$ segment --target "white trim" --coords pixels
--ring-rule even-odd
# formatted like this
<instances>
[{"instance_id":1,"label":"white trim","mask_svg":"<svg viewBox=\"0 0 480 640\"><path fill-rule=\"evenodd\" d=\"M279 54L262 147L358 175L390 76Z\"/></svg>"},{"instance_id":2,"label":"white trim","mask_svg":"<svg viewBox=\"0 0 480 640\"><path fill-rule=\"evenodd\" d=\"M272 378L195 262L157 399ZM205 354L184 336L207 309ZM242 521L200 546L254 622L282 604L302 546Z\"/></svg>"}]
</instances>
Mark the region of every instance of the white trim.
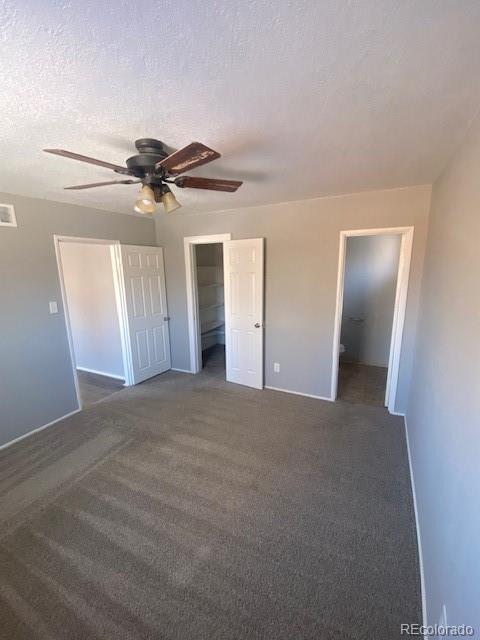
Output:
<instances>
[{"instance_id":1,"label":"white trim","mask_svg":"<svg viewBox=\"0 0 480 640\"><path fill-rule=\"evenodd\" d=\"M118 240L105 239L101 239L86 237L65 236L59 235L54 234L53 237L55 241L62 242L94 244L102 244L113 245L120 244Z\"/></svg>"},{"instance_id":2,"label":"white trim","mask_svg":"<svg viewBox=\"0 0 480 640\"><path fill-rule=\"evenodd\" d=\"M331 400L335 401L337 397L338 378L340 350L341 328L341 324L343 308L344 280L345 261L346 253L346 237L343 232L340 232L339 249L339 256L337 272L337 287L335 311L335 318L333 342L332 368L331 389Z\"/></svg>"},{"instance_id":3,"label":"white trim","mask_svg":"<svg viewBox=\"0 0 480 640\"><path fill-rule=\"evenodd\" d=\"M420 579L421 587L422 617L423 625L427 627L427 605L425 584L425 580L421 534L420 527L418 506L417 501L415 483L412 460L409 438L407 418L404 415L404 421L408 459L413 502L416 527L417 542L419 562Z\"/></svg>"},{"instance_id":4,"label":"white trim","mask_svg":"<svg viewBox=\"0 0 480 640\"><path fill-rule=\"evenodd\" d=\"M115 296L120 327L120 331L122 348L122 354L124 369L124 386L132 386L134 382L133 360L132 349L130 338L129 325L126 300L125 282L121 252L121 246L119 242L110 246L111 254L112 267L114 274L114 284Z\"/></svg>"},{"instance_id":5,"label":"white trim","mask_svg":"<svg viewBox=\"0 0 480 640\"><path fill-rule=\"evenodd\" d=\"M191 374L192 373L191 370L189 370L178 368L171 367L171 370L174 371L178 372Z\"/></svg>"},{"instance_id":6,"label":"white trim","mask_svg":"<svg viewBox=\"0 0 480 640\"><path fill-rule=\"evenodd\" d=\"M197 373L200 371L201 355L201 341L199 333L196 262L194 258L194 246L200 244L222 244L226 241L231 240L231 233L226 234L207 235L184 237L184 246L186 277L187 308L190 358L190 365L191 369L187 373Z\"/></svg>"},{"instance_id":7,"label":"white trim","mask_svg":"<svg viewBox=\"0 0 480 640\"><path fill-rule=\"evenodd\" d=\"M49 427L81 411L82 409L78 408L73 411L66 414L44 425L36 428L0 446L0 451L28 437Z\"/></svg>"},{"instance_id":8,"label":"white trim","mask_svg":"<svg viewBox=\"0 0 480 640\"><path fill-rule=\"evenodd\" d=\"M96 370L79 366L77 366L77 370L79 370L85 372L103 376L124 381L124 377L122 376L106 372Z\"/></svg>"},{"instance_id":9,"label":"white trim","mask_svg":"<svg viewBox=\"0 0 480 640\"><path fill-rule=\"evenodd\" d=\"M391 340L386 389L385 403L390 413L395 410L396 397L400 365L403 331L405 319L408 289L411 258L413 243L413 226L402 233L396 291L395 295L394 314L392 326Z\"/></svg>"},{"instance_id":10,"label":"white trim","mask_svg":"<svg viewBox=\"0 0 480 640\"><path fill-rule=\"evenodd\" d=\"M121 275L118 260L114 260L112 256L121 250L119 240L100 239L84 237L53 235L55 251L63 308L65 324L66 328L73 376L78 405L78 409L82 410L82 404L74 351L73 338L69 314L60 248L60 243L62 242L109 245L113 250L111 250L113 278L114 282L115 295L117 302L117 312L119 321L124 365L128 362L126 346L127 344L126 333L127 329L125 325L124 314L120 312L123 306L123 302L119 297L119 292L121 289ZM125 367L125 385L128 385L131 378L131 371Z\"/></svg>"},{"instance_id":11,"label":"white trim","mask_svg":"<svg viewBox=\"0 0 480 640\"><path fill-rule=\"evenodd\" d=\"M401 234L402 238L400 252L391 340L385 404L391 414L395 412L395 407L400 361L402 340L405 317L413 239L414 227L371 228L340 231L338 268L337 275L337 289L335 311L335 319L332 354L331 400L335 402L337 395L340 339L343 304L346 246L348 237Z\"/></svg>"},{"instance_id":12,"label":"white trim","mask_svg":"<svg viewBox=\"0 0 480 640\"><path fill-rule=\"evenodd\" d=\"M296 395L325 401L332 402L332 398L300 392L282 388L271 386L265 385L264 388L270 390L282 392Z\"/></svg>"}]
</instances>

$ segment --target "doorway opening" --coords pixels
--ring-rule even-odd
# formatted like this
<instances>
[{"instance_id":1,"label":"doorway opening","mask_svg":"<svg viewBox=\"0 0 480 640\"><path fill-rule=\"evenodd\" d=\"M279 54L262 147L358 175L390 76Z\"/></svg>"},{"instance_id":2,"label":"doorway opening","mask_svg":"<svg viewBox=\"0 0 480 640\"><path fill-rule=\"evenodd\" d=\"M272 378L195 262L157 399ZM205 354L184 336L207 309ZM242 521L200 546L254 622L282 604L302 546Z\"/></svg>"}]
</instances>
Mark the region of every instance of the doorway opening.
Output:
<instances>
[{"instance_id":1,"label":"doorway opening","mask_svg":"<svg viewBox=\"0 0 480 640\"><path fill-rule=\"evenodd\" d=\"M406 302L413 235L413 228L370 229L341 232L332 377L332 398L350 402L380 406L386 406L391 413L395 413L395 403Z\"/></svg>"},{"instance_id":2,"label":"doorway opening","mask_svg":"<svg viewBox=\"0 0 480 640\"><path fill-rule=\"evenodd\" d=\"M190 368L191 373L199 373L204 367L210 372L225 379L225 307L223 248L223 243L231 239L231 234L217 234L217 235L188 237L184 238L186 272L187 278L186 284L189 328Z\"/></svg>"},{"instance_id":3,"label":"doorway opening","mask_svg":"<svg viewBox=\"0 0 480 640\"><path fill-rule=\"evenodd\" d=\"M359 236L347 238L345 264L343 306L340 341L339 376L337 397L341 400L379 406L384 406L396 287L401 239L398 235Z\"/></svg>"},{"instance_id":4,"label":"doorway opening","mask_svg":"<svg viewBox=\"0 0 480 640\"><path fill-rule=\"evenodd\" d=\"M223 249L223 243L197 244L194 249L196 264L196 281L198 296L198 319L201 348L201 367L210 374L225 378L225 327Z\"/></svg>"},{"instance_id":5,"label":"doorway opening","mask_svg":"<svg viewBox=\"0 0 480 640\"><path fill-rule=\"evenodd\" d=\"M264 332L263 320L264 302L264 238L231 240L230 234L184 237L188 325L189 331L190 373L198 374L204 367L227 381L259 389L264 389L264 352L263 348Z\"/></svg>"},{"instance_id":6,"label":"doorway opening","mask_svg":"<svg viewBox=\"0 0 480 640\"><path fill-rule=\"evenodd\" d=\"M117 276L114 258L114 245L108 241L73 238L58 238L56 243L61 287L70 345L79 406L84 408L104 399L124 387L126 378L125 371L125 355L123 346L121 304L118 298Z\"/></svg>"},{"instance_id":7,"label":"doorway opening","mask_svg":"<svg viewBox=\"0 0 480 640\"><path fill-rule=\"evenodd\" d=\"M123 245L118 241L60 236L54 235L54 243L73 374L79 409L95 400L95 396L109 394L119 381L125 386L135 385L169 370L171 366L169 326L163 254L162 247L141 245ZM75 289L84 291L80 305ZM64 273L73 260L72 276ZM81 383L84 387L84 397L90 392L90 398L82 398ZM79 254L74 259L69 256L75 251ZM71 250L70 245L78 245L76 250ZM84 358L84 347L89 353ZM104 376L107 380L92 376Z\"/></svg>"}]
</instances>

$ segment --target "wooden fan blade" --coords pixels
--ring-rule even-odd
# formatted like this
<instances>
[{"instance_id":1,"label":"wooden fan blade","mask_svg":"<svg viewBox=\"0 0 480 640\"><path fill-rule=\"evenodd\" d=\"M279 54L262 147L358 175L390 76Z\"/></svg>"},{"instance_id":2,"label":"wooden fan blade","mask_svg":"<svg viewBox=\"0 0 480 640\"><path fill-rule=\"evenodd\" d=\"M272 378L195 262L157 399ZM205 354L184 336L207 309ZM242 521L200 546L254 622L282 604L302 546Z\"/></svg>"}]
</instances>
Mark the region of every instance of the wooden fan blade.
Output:
<instances>
[{"instance_id":1,"label":"wooden fan blade","mask_svg":"<svg viewBox=\"0 0 480 640\"><path fill-rule=\"evenodd\" d=\"M198 142L192 142L192 143L168 156L163 160L155 165L156 170L163 169L170 175L175 176L181 174L186 171L210 162L222 156L219 153Z\"/></svg>"},{"instance_id":2,"label":"wooden fan blade","mask_svg":"<svg viewBox=\"0 0 480 640\"><path fill-rule=\"evenodd\" d=\"M129 175L129 171L127 167L123 167L115 164L103 161L89 157L62 149L44 149L45 152L92 164L113 170L115 172Z\"/></svg>"},{"instance_id":3,"label":"wooden fan blade","mask_svg":"<svg viewBox=\"0 0 480 640\"><path fill-rule=\"evenodd\" d=\"M119 181L110 181L95 183L79 185L72 186L68 187L64 187L65 190L75 190L88 189L90 188L104 186L116 184L133 184L140 183L142 180L123 180Z\"/></svg>"},{"instance_id":4,"label":"wooden fan blade","mask_svg":"<svg viewBox=\"0 0 480 640\"><path fill-rule=\"evenodd\" d=\"M191 188L212 190L228 192L234 192L244 183L241 181L207 178L187 176L181 176L175 180L175 185L181 188Z\"/></svg>"}]
</instances>

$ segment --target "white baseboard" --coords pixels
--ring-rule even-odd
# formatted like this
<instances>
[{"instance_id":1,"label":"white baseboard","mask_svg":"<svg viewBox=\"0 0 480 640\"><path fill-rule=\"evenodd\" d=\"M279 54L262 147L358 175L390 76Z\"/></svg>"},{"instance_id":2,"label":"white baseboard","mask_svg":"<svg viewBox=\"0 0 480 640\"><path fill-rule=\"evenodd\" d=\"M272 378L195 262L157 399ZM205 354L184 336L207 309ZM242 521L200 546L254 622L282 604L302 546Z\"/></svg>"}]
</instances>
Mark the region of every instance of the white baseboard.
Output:
<instances>
[{"instance_id":1,"label":"white baseboard","mask_svg":"<svg viewBox=\"0 0 480 640\"><path fill-rule=\"evenodd\" d=\"M83 367L77 366L76 369L85 372L95 374L120 380L125 380L125 377L110 373L92 369Z\"/></svg>"},{"instance_id":2,"label":"white baseboard","mask_svg":"<svg viewBox=\"0 0 480 640\"><path fill-rule=\"evenodd\" d=\"M426 599L425 580L423 562L423 556L421 536L417 502L414 476L409 439L407 417L404 415L405 432L406 436L407 451L410 475L414 509L416 528L419 563L421 586L422 614L423 625L427 627L427 606Z\"/></svg>"},{"instance_id":3,"label":"white baseboard","mask_svg":"<svg viewBox=\"0 0 480 640\"><path fill-rule=\"evenodd\" d=\"M34 429L0 446L0 451L26 438L47 428L55 424L60 421L65 419L81 411L81 409L79 408L62 416L44 425Z\"/></svg>"},{"instance_id":4,"label":"white baseboard","mask_svg":"<svg viewBox=\"0 0 480 640\"><path fill-rule=\"evenodd\" d=\"M326 401L333 402L332 398L326 397L310 394L300 392L272 386L265 385L265 389L283 392L315 399Z\"/></svg>"},{"instance_id":5,"label":"white baseboard","mask_svg":"<svg viewBox=\"0 0 480 640\"><path fill-rule=\"evenodd\" d=\"M390 414L393 415L401 417L403 417L405 421L406 419L405 413L394 411L389 411Z\"/></svg>"},{"instance_id":6,"label":"white baseboard","mask_svg":"<svg viewBox=\"0 0 480 640\"><path fill-rule=\"evenodd\" d=\"M173 371L185 373L191 374L194 373L190 370L183 369L179 368L176 368L172 367L171 370Z\"/></svg>"}]
</instances>

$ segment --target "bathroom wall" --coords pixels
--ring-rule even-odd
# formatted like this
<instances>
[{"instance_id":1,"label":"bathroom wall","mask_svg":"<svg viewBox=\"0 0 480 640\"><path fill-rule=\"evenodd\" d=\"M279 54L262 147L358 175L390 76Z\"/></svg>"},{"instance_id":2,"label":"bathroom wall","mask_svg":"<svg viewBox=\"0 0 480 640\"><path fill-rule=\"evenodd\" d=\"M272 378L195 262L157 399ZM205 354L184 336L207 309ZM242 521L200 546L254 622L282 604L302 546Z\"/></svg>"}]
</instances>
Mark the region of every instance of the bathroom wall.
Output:
<instances>
[{"instance_id":1,"label":"bathroom wall","mask_svg":"<svg viewBox=\"0 0 480 640\"><path fill-rule=\"evenodd\" d=\"M401 235L379 235L351 237L347 238L341 340L345 350L341 360L384 367L388 366L397 277L399 260L401 239Z\"/></svg>"}]
</instances>

